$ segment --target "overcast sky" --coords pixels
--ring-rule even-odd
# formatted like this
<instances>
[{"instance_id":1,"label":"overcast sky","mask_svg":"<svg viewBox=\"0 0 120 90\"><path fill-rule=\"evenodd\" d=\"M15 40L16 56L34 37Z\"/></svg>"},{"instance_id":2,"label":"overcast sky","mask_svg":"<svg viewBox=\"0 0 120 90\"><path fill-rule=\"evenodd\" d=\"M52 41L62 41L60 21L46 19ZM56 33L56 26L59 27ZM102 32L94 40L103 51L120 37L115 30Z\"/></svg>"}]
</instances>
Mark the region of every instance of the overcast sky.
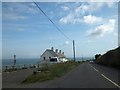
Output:
<instances>
[{"instance_id":1,"label":"overcast sky","mask_svg":"<svg viewBox=\"0 0 120 90\"><path fill-rule=\"evenodd\" d=\"M55 3L49 2L39 2L37 3L41 8L52 20L61 30L65 35L71 39L70 41L69 39L68 39L57 30L53 25L46 17L36 6L34 3L27 2L15 3L16 2L11 3L11 2L8 3L6 2L2 3L2 12L3 18L2 16L3 21L2 22L3 26L2 30L3 30L2 34L3 44L3 58L12 58L14 53L15 54L16 54L18 58L39 58L41 54L45 51L45 49L51 48L52 46L56 49L60 49L65 52L65 53L67 57L71 57L73 56L72 49L72 42L71 40L76 40L75 41L76 46L76 56L81 58L82 54L84 57L89 56L93 56L97 53L99 53L104 54L105 52L118 46L118 31L117 27L118 23L118 3L116 2L70 2L72 3L66 2L53 2Z\"/></svg>"}]
</instances>

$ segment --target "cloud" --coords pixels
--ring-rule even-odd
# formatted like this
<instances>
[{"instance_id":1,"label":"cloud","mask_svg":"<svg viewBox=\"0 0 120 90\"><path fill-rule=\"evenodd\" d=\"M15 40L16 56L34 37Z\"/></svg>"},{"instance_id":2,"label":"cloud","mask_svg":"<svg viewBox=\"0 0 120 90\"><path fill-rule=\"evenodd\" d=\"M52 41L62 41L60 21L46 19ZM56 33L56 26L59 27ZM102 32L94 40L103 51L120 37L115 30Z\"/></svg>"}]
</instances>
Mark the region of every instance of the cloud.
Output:
<instances>
[{"instance_id":1,"label":"cloud","mask_svg":"<svg viewBox=\"0 0 120 90\"><path fill-rule=\"evenodd\" d=\"M78 13L85 14L87 12L92 12L97 10L102 7L103 3L99 2L88 2L86 3L82 3L78 6L75 8L75 12Z\"/></svg>"},{"instance_id":2,"label":"cloud","mask_svg":"<svg viewBox=\"0 0 120 90\"><path fill-rule=\"evenodd\" d=\"M82 4L82 5L79 6L75 8L75 12L78 13L82 12L81 13L83 14L86 13L84 12L89 10L89 6L87 5Z\"/></svg>"},{"instance_id":3,"label":"cloud","mask_svg":"<svg viewBox=\"0 0 120 90\"><path fill-rule=\"evenodd\" d=\"M85 3L84 2L80 3L78 5L78 3L74 5L74 9L73 7L70 12L66 15L61 18L60 17L59 23L64 24L72 24L84 22L88 24L91 24L102 21L102 18L90 15L89 13L95 12L96 11L100 9L101 9L102 6L107 5L108 7L112 7L114 4L114 2L108 2L110 3L106 2L87 2ZM67 7L63 7L61 8L67 9ZM82 19L83 16L83 21ZM86 15L88 16L85 16Z\"/></svg>"},{"instance_id":4,"label":"cloud","mask_svg":"<svg viewBox=\"0 0 120 90\"><path fill-rule=\"evenodd\" d=\"M34 14L38 13L38 10L34 4L35 3L26 2L28 3L24 2L10 2L12 3L6 2L8 3L3 3L2 9L3 7L3 12L7 13L7 14L11 13L24 14L28 13L29 14Z\"/></svg>"},{"instance_id":5,"label":"cloud","mask_svg":"<svg viewBox=\"0 0 120 90\"><path fill-rule=\"evenodd\" d=\"M4 19L8 19L15 20L19 20L28 18L29 17L25 16L14 14L7 14L3 15Z\"/></svg>"},{"instance_id":6,"label":"cloud","mask_svg":"<svg viewBox=\"0 0 120 90\"><path fill-rule=\"evenodd\" d=\"M80 17L79 14L75 13L71 13L66 16L60 19L59 22L62 24L71 24L80 23L93 24L101 22L103 19L103 18L91 15L83 16L83 18Z\"/></svg>"},{"instance_id":7,"label":"cloud","mask_svg":"<svg viewBox=\"0 0 120 90\"><path fill-rule=\"evenodd\" d=\"M105 23L105 24L97 26L95 29L87 31L87 35L89 36L96 37L102 37L106 34L113 32L113 31L115 27L115 19L109 19L108 22Z\"/></svg>"},{"instance_id":8,"label":"cloud","mask_svg":"<svg viewBox=\"0 0 120 90\"><path fill-rule=\"evenodd\" d=\"M86 42L87 44L92 43L94 42L91 40L87 40Z\"/></svg>"},{"instance_id":9,"label":"cloud","mask_svg":"<svg viewBox=\"0 0 120 90\"><path fill-rule=\"evenodd\" d=\"M98 0L100 1L96 0L88 0L86 1L95 2L118 2L120 0Z\"/></svg>"},{"instance_id":10,"label":"cloud","mask_svg":"<svg viewBox=\"0 0 120 90\"><path fill-rule=\"evenodd\" d=\"M85 16L83 18L85 23L89 24L98 23L96 22L101 22L102 20L102 18L90 15Z\"/></svg>"},{"instance_id":11,"label":"cloud","mask_svg":"<svg viewBox=\"0 0 120 90\"><path fill-rule=\"evenodd\" d=\"M28 3L22 2L10 2L12 3L7 2L5 3L3 3L2 7L3 11L2 14L3 12L3 17L4 19L19 20L28 18L29 17L25 15L27 14L34 14L38 13L38 10L34 4L35 3L26 2Z\"/></svg>"},{"instance_id":12,"label":"cloud","mask_svg":"<svg viewBox=\"0 0 120 90\"><path fill-rule=\"evenodd\" d=\"M58 1L54 0L36 0L33 1L39 2L58 2L56 3L64 2L79 2L77 1L82 2L118 2L120 0L98 0L100 1L96 0L56 0ZM34 0L3 0L5 2L31 2Z\"/></svg>"},{"instance_id":13,"label":"cloud","mask_svg":"<svg viewBox=\"0 0 120 90\"><path fill-rule=\"evenodd\" d=\"M66 41L62 44L60 45L63 47L69 45L71 43L68 41Z\"/></svg>"},{"instance_id":14,"label":"cloud","mask_svg":"<svg viewBox=\"0 0 120 90\"><path fill-rule=\"evenodd\" d=\"M69 45L69 41L65 41L66 46L68 43Z\"/></svg>"},{"instance_id":15,"label":"cloud","mask_svg":"<svg viewBox=\"0 0 120 90\"><path fill-rule=\"evenodd\" d=\"M114 2L106 2L106 3L110 9L114 4Z\"/></svg>"},{"instance_id":16,"label":"cloud","mask_svg":"<svg viewBox=\"0 0 120 90\"><path fill-rule=\"evenodd\" d=\"M62 24L72 24L79 23L81 21L80 18L79 18L73 13L71 13L66 16L60 19L59 22Z\"/></svg>"},{"instance_id":17,"label":"cloud","mask_svg":"<svg viewBox=\"0 0 120 90\"><path fill-rule=\"evenodd\" d=\"M81 12L83 14L87 12L87 13L91 13L97 11L103 7L104 6L109 6L107 7L112 8L115 4L115 2L94 2L96 1L92 2L82 3L80 5L76 7L75 11L77 12Z\"/></svg>"},{"instance_id":18,"label":"cloud","mask_svg":"<svg viewBox=\"0 0 120 90\"><path fill-rule=\"evenodd\" d=\"M65 6L60 7L65 11L69 10L69 7Z\"/></svg>"},{"instance_id":19,"label":"cloud","mask_svg":"<svg viewBox=\"0 0 120 90\"><path fill-rule=\"evenodd\" d=\"M114 32L113 35L118 38L118 33L116 32Z\"/></svg>"},{"instance_id":20,"label":"cloud","mask_svg":"<svg viewBox=\"0 0 120 90\"><path fill-rule=\"evenodd\" d=\"M71 43L68 41L66 41L61 44L57 46L62 47L69 45Z\"/></svg>"}]
</instances>

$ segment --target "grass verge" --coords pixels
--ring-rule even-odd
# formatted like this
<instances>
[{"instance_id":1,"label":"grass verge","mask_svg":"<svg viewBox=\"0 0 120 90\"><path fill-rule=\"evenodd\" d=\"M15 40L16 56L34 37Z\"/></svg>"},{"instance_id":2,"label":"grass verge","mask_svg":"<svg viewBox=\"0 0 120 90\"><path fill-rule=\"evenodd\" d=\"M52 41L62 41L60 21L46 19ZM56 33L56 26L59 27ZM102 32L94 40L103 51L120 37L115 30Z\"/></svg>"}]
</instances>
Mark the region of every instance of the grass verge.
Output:
<instances>
[{"instance_id":1,"label":"grass verge","mask_svg":"<svg viewBox=\"0 0 120 90\"><path fill-rule=\"evenodd\" d=\"M47 64L45 67L42 67L44 68L39 70L42 71L38 73L34 73L25 79L22 83L25 84L39 82L41 82L54 79L58 77L60 77L64 75L66 73L72 69L76 67L81 63L83 62L78 62L71 61L64 63L59 63L48 66Z\"/></svg>"}]
</instances>

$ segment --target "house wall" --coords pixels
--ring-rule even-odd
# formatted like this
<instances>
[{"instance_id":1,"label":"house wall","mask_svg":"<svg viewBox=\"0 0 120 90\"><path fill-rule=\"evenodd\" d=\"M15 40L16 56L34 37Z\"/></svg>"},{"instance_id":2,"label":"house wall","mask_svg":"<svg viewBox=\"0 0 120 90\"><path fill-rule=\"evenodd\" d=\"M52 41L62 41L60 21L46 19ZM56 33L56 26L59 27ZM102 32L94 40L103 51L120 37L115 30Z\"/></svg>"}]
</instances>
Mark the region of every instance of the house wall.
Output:
<instances>
[{"instance_id":1,"label":"house wall","mask_svg":"<svg viewBox=\"0 0 120 90\"><path fill-rule=\"evenodd\" d=\"M41 60L50 60L50 57L54 57L52 54L46 51L41 57Z\"/></svg>"},{"instance_id":2,"label":"house wall","mask_svg":"<svg viewBox=\"0 0 120 90\"><path fill-rule=\"evenodd\" d=\"M60 62L64 62L69 61L65 58L59 58L60 60Z\"/></svg>"}]
</instances>

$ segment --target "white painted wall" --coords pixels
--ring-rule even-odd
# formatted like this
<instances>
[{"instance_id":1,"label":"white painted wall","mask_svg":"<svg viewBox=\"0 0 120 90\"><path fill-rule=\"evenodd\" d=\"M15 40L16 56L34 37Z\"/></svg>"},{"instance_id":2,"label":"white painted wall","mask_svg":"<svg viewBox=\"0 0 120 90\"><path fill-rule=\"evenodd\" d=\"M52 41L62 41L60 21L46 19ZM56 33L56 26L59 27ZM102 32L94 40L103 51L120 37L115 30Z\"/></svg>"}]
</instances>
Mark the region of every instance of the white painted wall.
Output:
<instances>
[{"instance_id":1,"label":"white painted wall","mask_svg":"<svg viewBox=\"0 0 120 90\"><path fill-rule=\"evenodd\" d=\"M42 59L43 61L45 56L45 60L50 60L49 57L54 57L52 54L46 51L45 52L41 57L41 61Z\"/></svg>"},{"instance_id":2,"label":"white painted wall","mask_svg":"<svg viewBox=\"0 0 120 90\"><path fill-rule=\"evenodd\" d=\"M65 58L59 58L60 60L60 62L67 62L69 60Z\"/></svg>"}]
</instances>

